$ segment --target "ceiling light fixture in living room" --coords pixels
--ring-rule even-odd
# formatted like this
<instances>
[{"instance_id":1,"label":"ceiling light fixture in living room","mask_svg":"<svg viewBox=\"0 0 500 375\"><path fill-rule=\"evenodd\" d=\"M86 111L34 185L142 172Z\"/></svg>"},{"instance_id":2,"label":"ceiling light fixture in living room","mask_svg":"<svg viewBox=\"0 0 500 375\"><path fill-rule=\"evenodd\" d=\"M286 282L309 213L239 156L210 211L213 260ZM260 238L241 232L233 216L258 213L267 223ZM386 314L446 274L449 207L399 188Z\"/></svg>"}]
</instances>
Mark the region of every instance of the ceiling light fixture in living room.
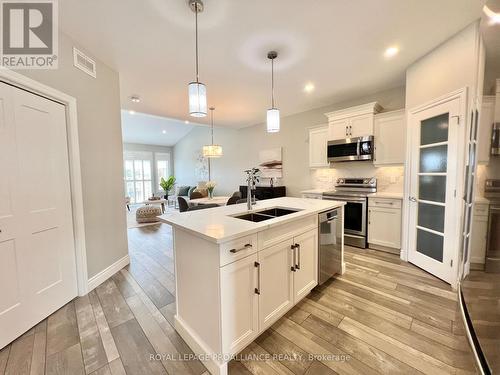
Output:
<instances>
[{"instance_id":1,"label":"ceiling light fixture in living room","mask_svg":"<svg viewBox=\"0 0 500 375\"><path fill-rule=\"evenodd\" d=\"M214 144L214 137L213 132L214 130L213 113L215 109L214 107L210 107L211 119L211 143L212 144L203 146L203 156L209 158L217 158L223 156L222 147L223 146Z\"/></svg>"}]
</instances>

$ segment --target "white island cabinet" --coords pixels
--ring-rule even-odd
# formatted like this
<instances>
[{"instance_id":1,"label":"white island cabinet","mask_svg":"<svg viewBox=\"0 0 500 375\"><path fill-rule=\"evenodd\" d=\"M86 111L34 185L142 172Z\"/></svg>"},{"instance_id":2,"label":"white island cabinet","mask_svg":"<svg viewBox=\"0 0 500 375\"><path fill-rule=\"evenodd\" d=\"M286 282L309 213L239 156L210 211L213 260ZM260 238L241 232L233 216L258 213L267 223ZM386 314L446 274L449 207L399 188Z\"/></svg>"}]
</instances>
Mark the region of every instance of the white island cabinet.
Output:
<instances>
[{"instance_id":1,"label":"white island cabinet","mask_svg":"<svg viewBox=\"0 0 500 375\"><path fill-rule=\"evenodd\" d=\"M295 198L278 198L259 202L251 209L253 213L276 208L289 209L292 213L256 222L233 217L249 213L245 204L240 204L182 213L163 214L159 219L173 226L176 288L176 303L175 328L212 374L227 374L227 363L236 355L309 293L318 284L318 213L344 206L344 202L327 201ZM343 263L343 252L339 257Z\"/></svg>"}]
</instances>

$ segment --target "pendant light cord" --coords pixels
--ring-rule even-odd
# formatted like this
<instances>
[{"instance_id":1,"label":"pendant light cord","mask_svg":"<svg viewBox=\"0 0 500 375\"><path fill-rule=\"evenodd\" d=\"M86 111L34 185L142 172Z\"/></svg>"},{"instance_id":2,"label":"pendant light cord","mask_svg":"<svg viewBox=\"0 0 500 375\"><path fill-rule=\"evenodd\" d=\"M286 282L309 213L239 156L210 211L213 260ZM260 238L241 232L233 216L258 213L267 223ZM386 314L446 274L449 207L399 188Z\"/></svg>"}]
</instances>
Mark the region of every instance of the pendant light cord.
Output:
<instances>
[{"instance_id":1,"label":"pendant light cord","mask_svg":"<svg viewBox=\"0 0 500 375\"><path fill-rule=\"evenodd\" d=\"M213 113L214 109L212 108L210 108L211 114L211 143L213 147L214 142L213 129Z\"/></svg>"},{"instance_id":2,"label":"pendant light cord","mask_svg":"<svg viewBox=\"0 0 500 375\"><path fill-rule=\"evenodd\" d=\"M198 62L198 5L199 4L195 3L195 46L196 52L195 50L196 62L196 82L199 83L199 79Z\"/></svg>"},{"instance_id":3,"label":"pendant light cord","mask_svg":"<svg viewBox=\"0 0 500 375\"><path fill-rule=\"evenodd\" d=\"M274 108L274 58L271 59L272 69L272 108Z\"/></svg>"}]
</instances>

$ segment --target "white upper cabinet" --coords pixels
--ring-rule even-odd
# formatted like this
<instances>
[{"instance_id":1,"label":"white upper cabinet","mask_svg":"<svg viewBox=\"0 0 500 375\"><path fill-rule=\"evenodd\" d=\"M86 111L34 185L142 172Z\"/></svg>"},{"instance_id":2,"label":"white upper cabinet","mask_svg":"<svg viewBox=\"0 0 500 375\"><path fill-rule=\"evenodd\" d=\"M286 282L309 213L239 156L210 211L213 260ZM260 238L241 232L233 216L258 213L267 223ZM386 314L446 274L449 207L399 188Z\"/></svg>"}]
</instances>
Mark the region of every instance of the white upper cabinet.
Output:
<instances>
[{"instance_id":1,"label":"white upper cabinet","mask_svg":"<svg viewBox=\"0 0 500 375\"><path fill-rule=\"evenodd\" d=\"M487 163L489 162L491 143L492 127L495 120L495 96L484 96L481 108L480 119L477 143L478 141L478 162Z\"/></svg>"},{"instance_id":2,"label":"white upper cabinet","mask_svg":"<svg viewBox=\"0 0 500 375\"><path fill-rule=\"evenodd\" d=\"M327 154L328 128L328 126L323 126L325 127L310 129L309 132L309 165L311 168L328 167Z\"/></svg>"},{"instance_id":3,"label":"white upper cabinet","mask_svg":"<svg viewBox=\"0 0 500 375\"><path fill-rule=\"evenodd\" d=\"M327 116L329 123L329 129L328 136L329 140L333 140L347 138L374 135L374 115L382 110L382 107L376 102L348 108L324 114Z\"/></svg>"},{"instance_id":4,"label":"white upper cabinet","mask_svg":"<svg viewBox=\"0 0 500 375\"><path fill-rule=\"evenodd\" d=\"M405 159L406 141L405 137L406 123L406 113L404 109L400 110L389 112L379 114L375 116L374 125L374 134L375 150L374 163L375 165L398 164L403 164Z\"/></svg>"}]
</instances>

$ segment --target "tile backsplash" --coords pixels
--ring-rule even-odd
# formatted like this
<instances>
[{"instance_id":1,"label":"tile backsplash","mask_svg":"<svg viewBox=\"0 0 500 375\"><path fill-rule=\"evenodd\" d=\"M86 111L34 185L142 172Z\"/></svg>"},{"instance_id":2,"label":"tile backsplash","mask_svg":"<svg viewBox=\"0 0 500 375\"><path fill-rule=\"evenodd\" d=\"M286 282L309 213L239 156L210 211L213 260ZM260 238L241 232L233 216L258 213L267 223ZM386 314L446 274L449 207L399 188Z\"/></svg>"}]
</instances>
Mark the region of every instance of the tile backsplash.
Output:
<instances>
[{"instance_id":1,"label":"tile backsplash","mask_svg":"<svg viewBox=\"0 0 500 375\"><path fill-rule=\"evenodd\" d=\"M342 177L377 177L377 187L378 191L391 192L403 192L404 182L404 166L375 167L371 164L363 162L348 162L350 163L338 164L332 168L327 168L311 170L311 188L316 189L330 190L334 187L336 179Z\"/></svg>"}]
</instances>

